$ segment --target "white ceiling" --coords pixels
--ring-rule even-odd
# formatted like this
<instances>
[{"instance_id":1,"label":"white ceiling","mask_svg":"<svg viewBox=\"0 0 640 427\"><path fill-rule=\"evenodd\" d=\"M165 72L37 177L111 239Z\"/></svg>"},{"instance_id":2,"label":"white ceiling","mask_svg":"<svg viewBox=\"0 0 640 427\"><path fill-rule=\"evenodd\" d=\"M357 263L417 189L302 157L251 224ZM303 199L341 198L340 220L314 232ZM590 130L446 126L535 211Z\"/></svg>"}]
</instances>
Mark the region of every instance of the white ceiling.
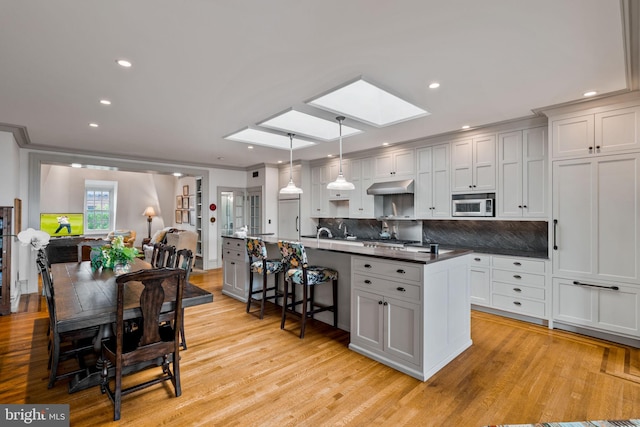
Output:
<instances>
[{"instance_id":1,"label":"white ceiling","mask_svg":"<svg viewBox=\"0 0 640 427\"><path fill-rule=\"evenodd\" d=\"M336 115L306 106L304 102L361 75L431 113L426 117L379 129L348 119L343 124L365 130L362 134L344 139L344 153L455 131L465 124L478 126L532 115L532 109L578 100L587 89L603 94L629 89L620 1L614 0L221 0L0 0L0 123L26 128L26 147L205 165L245 166L289 160L288 151L257 146L249 151L246 144L226 140L221 137L293 107L333 120ZM336 141L294 151L294 160L319 158L339 151ZM114 62L120 57L133 61L133 68L123 69ZM442 83L436 91L426 88L433 80ZM111 107L98 104L101 97L112 101ZM99 129L89 128L89 122L99 123Z\"/></svg>"}]
</instances>

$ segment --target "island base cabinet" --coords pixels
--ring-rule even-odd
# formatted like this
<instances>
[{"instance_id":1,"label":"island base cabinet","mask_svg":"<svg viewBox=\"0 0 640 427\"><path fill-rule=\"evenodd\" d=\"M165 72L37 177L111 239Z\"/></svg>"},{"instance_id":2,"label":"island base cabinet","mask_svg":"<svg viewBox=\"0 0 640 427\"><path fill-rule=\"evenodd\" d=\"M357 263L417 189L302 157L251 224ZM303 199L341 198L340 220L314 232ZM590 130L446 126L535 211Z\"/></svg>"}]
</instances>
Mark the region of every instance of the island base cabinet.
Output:
<instances>
[{"instance_id":1,"label":"island base cabinet","mask_svg":"<svg viewBox=\"0 0 640 427\"><path fill-rule=\"evenodd\" d=\"M605 283L585 282L567 279L553 278L553 317L555 322L566 323L578 326L582 326L637 338L640 337L640 286Z\"/></svg>"},{"instance_id":2,"label":"island base cabinet","mask_svg":"<svg viewBox=\"0 0 640 427\"><path fill-rule=\"evenodd\" d=\"M222 294L232 297L241 301L246 302L248 293L248 268L249 264L246 252L246 244L244 239L224 237L223 240L223 281Z\"/></svg>"}]
</instances>

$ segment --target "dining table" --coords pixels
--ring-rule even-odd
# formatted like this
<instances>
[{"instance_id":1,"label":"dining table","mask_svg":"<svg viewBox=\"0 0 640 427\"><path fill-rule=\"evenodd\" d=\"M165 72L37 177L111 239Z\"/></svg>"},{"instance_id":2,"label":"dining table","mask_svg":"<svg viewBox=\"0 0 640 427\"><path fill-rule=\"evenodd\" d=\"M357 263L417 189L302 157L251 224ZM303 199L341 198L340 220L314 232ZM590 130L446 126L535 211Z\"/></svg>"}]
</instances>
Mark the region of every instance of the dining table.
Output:
<instances>
[{"instance_id":1,"label":"dining table","mask_svg":"<svg viewBox=\"0 0 640 427\"><path fill-rule=\"evenodd\" d=\"M99 327L94 342L95 354L100 354L101 340L111 333L111 325L116 322L116 302L117 298L116 273L111 269L92 269L90 261L56 263L51 265L51 271L55 293L54 301L57 318L58 332L64 332ZM69 383L69 394L100 384L100 365L101 361L98 357L94 366L88 365L82 374L76 374ZM143 287L142 283L132 282L128 286L125 296L124 314L125 320L139 318L142 314L140 308L140 297ZM213 301L213 294L190 283L185 283L182 304L183 308L209 303ZM162 312L172 311L175 297L175 289L165 289L165 302L162 307ZM141 259L135 258L130 265L130 271L152 268L150 264Z\"/></svg>"}]
</instances>

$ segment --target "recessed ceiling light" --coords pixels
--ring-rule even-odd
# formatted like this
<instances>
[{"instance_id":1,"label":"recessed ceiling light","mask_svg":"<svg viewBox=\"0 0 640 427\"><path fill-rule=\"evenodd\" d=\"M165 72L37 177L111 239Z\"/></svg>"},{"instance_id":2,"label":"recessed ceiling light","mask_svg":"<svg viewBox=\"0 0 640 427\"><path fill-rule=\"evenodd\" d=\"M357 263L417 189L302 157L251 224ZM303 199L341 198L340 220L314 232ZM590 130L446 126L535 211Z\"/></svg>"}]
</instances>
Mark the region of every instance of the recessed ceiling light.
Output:
<instances>
[{"instance_id":1,"label":"recessed ceiling light","mask_svg":"<svg viewBox=\"0 0 640 427\"><path fill-rule=\"evenodd\" d=\"M95 128L97 128L99 125L96 123L89 123L89 126Z\"/></svg>"},{"instance_id":2,"label":"recessed ceiling light","mask_svg":"<svg viewBox=\"0 0 640 427\"><path fill-rule=\"evenodd\" d=\"M328 158L332 158L335 156L332 154L328 154L327 156Z\"/></svg>"},{"instance_id":3,"label":"recessed ceiling light","mask_svg":"<svg viewBox=\"0 0 640 427\"><path fill-rule=\"evenodd\" d=\"M102 99L98 102L100 102L100 104L107 105L111 105L111 101L110 101L106 99Z\"/></svg>"},{"instance_id":4,"label":"recessed ceiling light","mask_svg":"<svg viewBox=\"0 0 640 427\"><path fill-rule=\"evenodd\" d=\"M318 139L329 141L339 138L339 130L334 121L324 119L291 109L285 112L258 124L258 125L274 129ZM351 127L343 126L343 137L354 135L363 132L359 130Z\"/></svg>"},{"instance_id":5,"label":"recessed ceiling light","mask_svg":"<svg viewBox=\"0 0 640 427\"><path fill-rule=\"evenodd\" d=\"M250 145L251 146L246 147L250 150L252 150L254 147Z\"/></svg>"},{"instance_id":6,"label":"recessed ceiling light","mask_svg":"<svg viewBox=\"0 0 640 427\"><path fill-rule=\"evenodd\" d=\"M383 142L382 145L383 146L388 146L391 144L387 142Z\"/></svg>"},{"instance_id":7,"label":"recessed ceiling light","mask_svg":"<svg viewBox=\"0 0 640 427\"><path fill-rule=\"evenodd\" d=\"M119 59L115 61L117 62L117 64L125 68L129 68L132 67L132 63L130 61L123 59Z\"/></svg>"},{"instance_id":8,"label":"recessed ceiling light","mask_svg":"<svg viewBox=\"0 0 640 427\"><path fill-rule=\"evenodd\" d=\"M591 97L596 95L598 93L595 91L588 91L583 94L584 97Z\"/></svg>"},{"instance_id":9,"label":"recessed ceiling light","mask_svg":"<svg viewBox=\"0 0 640 427\"><path fill-rule=\"evenodd\" d=\"M468 125L464 125L463 124L462 129L466 129L465 130L470 128L470 126Z\"/></svg>"},{"instance_id":10,"label":"recessed ceiling light","mask_svg":"<svg viewBox=\"0 0 640 427\"><path fill-rule=\"evenodd\" d=\"M172 175L176 177L181 177L183 174L179 172L174 172Z\"/></svg>"},{"instance_id":11,"label":"recessed ceiling light","mask_svg":"<svg viewBox=\"0 0 640 427\"><path fill-rule=\"evenodd\" d=\"M362 79L360 79L332 91L308 102L310 105L347 116L377 127L382 127L431 114L430 113Z\"/></svg>"},{"instance_id":12,"label":"recessed ceiling light","mask_svg":"<svg viewBox=\"0 0 640 427\"><path fill-rule=\"evenodd\" d=\"M280 164L284 162L282 160L278 160L277 163Z\"/></svg>"},{"instance_id":13,"label":"recessed ceiling light","mask_svg":"<svg viewBox=\"0 0 640 427\"><path fill-rule=\"evenodd\" d=\"M289 137L281 134L273 133L262 130L250 128L246 128L244 129L224 137L226 139L246 143L266 146L285 150L289 151L291 142ZM296 136L293 137L293 149L296 149L314 145L315 143L306 140L300 139Z\"/></svg>"},{"instance_id":14,"label":"recessed ceiling light","mask_svg":"<svg viewBox=\"0 0 640 427\"><path fill-rule=\"evenodd\" d=\"M436 82L432 82L434 83L429 84L428 88L433 89L440 87L440 83Z\"/></svg>"},{"instance_id":15,"label":"recessed ceiling light","mask_svg":"<svg viewBox=\"0 0 640 427\"><path fill-rule=\"evenodd\" d=\"M81 164L77 163L72 163L71 166L73 168L81 168L82 166Z\"/></svg>"},{"instance_id":16,"label":"recessed ceiling light","mask_svg":"<svg viewBox=\"0 0 640 427\"><path fill-rule=\"evenodd\" d=\"M217 157L218 160L224 160L224 157Z\"/></svg>"}]
</instances>

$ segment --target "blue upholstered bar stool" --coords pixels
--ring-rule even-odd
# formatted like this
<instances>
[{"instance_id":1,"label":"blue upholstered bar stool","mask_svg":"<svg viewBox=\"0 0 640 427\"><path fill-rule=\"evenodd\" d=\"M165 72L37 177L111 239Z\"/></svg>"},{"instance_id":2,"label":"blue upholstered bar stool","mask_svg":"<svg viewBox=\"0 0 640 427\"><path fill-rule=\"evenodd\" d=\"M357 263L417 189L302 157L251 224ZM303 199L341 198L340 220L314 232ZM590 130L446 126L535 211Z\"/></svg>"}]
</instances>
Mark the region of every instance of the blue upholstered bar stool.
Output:
<instances>
[{"instance_id":1,"label":"blue upholstered bar stool","mask_svg":"<svg viewBox=\"0 0 640 427\"><path fill-rule=\"evenodd\" d=\"M261 238L248 237L246 240L246 246L249 259L249 291L247 301L246 313L249 313L252 302L260 302L260 319L263 319L265 303L265 301L272 299L277 303L277 298L281 298L282 294L278 288L278 274L284 272L284 263L279 260L271 260L267 259L267 249L265 244ZM263 288L254 290L253 285L254 274L261 274L263 277ZM268 287L268 275L274 275L274 283L272 287ZM255 294L261 294L261 298L254 298ZM274 291L272 295L267 295L270 291Z\"/></svg>"},{"instance_id":2,"label":"blue upholstered bar stool","mask_svg":"<svg viewBox=\"0 0 640 427\"><path fill-rule=\"evenodd\" d=\"M314 318L316 313L327 311L333 312L333 325L337 328L337 292L338 272L330 268L319 266L308 266L306 252L303 244L295 242L279 241L278 245L284 260L287 265L287 270L285 276L283 309L282 314L281 329L284 329L287 312L301 317L301 325L300 338L304 337L307 318ZM332 305L319 304L315 302L315 287L325 283L332 283ZM301 300L296 300L295 291L296 284L302 286L303 295ZM296 308L300 304L302 309L301 313L297 313ZM289 294L289 285L291 285L291 294Z\"/></svg>"}]
</instances>

